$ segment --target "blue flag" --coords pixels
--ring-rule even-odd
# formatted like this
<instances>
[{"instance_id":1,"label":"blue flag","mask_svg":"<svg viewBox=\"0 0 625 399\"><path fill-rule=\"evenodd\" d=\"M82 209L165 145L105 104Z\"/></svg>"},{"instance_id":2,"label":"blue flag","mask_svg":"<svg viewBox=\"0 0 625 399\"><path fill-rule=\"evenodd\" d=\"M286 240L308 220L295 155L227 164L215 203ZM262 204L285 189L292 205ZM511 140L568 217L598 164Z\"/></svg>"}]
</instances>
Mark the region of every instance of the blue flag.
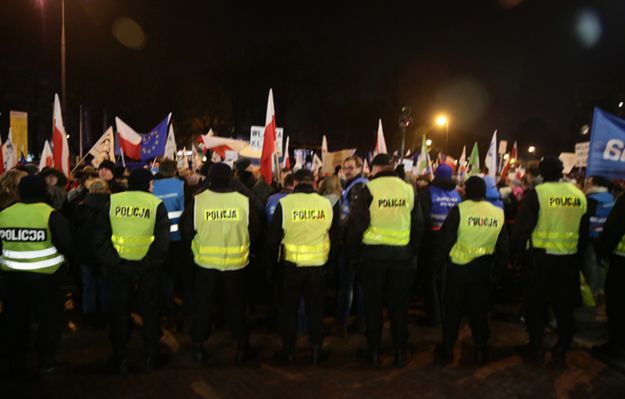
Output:
<instances>
[{"instance_id":1,"label":"blue flag","mask_svg":"<svg viewBox=\"0 0 625 399\"><path fill-rule=\"evenodd\" d=\"M609 179L625 179L625 120L604 111L596 107L594 113L588 157L587 176L597 175L605 177Z\"/></svg>"},{"instance_id":2,"label":"blue flag","mask_svg":"<svg viewBox=\"0 0 625 399\"><path fill-rule=\"evenodd\" d=\"M166 145L169 121L170 121L171 113L165 118L159 124L148 133L142 136L141 147L141 161L147 161L164 154Z\"/></svg>"}]
</instances>

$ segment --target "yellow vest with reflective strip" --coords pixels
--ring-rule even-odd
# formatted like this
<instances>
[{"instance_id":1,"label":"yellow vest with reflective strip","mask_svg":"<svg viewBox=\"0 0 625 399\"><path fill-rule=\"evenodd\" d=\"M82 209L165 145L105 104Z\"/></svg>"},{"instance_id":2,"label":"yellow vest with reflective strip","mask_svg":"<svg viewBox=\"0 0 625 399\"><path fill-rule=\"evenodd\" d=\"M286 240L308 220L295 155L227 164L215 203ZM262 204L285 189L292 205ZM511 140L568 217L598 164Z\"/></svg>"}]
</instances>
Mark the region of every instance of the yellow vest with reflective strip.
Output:
<instances>
[{"instance_id":1,"label":"yellow vest with reflective strip","mask_svg":"<svg viewBox=\"0 0 625 399\"><path fill-rule=\"evenodd\" d=\"M498 237L503 227L505 219L503 211L486 201L478 201L466 200L458 205L460 217L456 242L450 252L451 261L455 264L460 265L464 265L481 256L490 255L494 253Z\"/></svg>"},{"instance_id":2,"label":"yellow vest with reflective strip","mask_svg":"<svg viewBox=\"0 0 625 399\"><path fill-rule=\"evenodd\" d=\"M210 190L206 190L195 197L194 218L194 223L196 234L192 242L192 250L195 262L198 266L209 269L216 269L222 271L243 269L249 262L249 254L250 240L248 228L249 220L249 201L247 197L237 192L225 193L218 193Z\"/></svg>"},{"instance_id":3,"label":"yellow vest with reflective strip","mask_svg":"<svg viewBox=\"0 0 625 399\"><path fill-rule=\"evenodd\" d=\"M363 236L363 243L367 245L378 245L401 246L408 245L410 240L411 224L411 215L414 205L414 191L411 185L396 177L389 176L376 178L368 182L367 186L373 199L370 205L370 224Z\"/></svg>"},{"instance_id":4,"label":"yellow vest with reflective strip","mask_svg":"<svg viewBox=\"0 0 625 399\"><path fill-rule=\"evenodd\" d=\"M536 186L536 191L540 207L536 226L532 233L532 247L544 249L547 254L558 255L569 255L577 253L580 223L582 216L586 213L587 201L583 192L570 183L564 182L548 182Z\"/></svg>"},{"instance_id":5,"label":"yellow vest with reflective strip","mask_svg":"<svg viewBox=\"0 0 625 399\"><path fill-rule=\"evenodd\" d=\"M111 240L114 247L122 259L131 260L141 260L146 256L151 244L154 240L154 230L156 219L156 212L158 205L162 202L157 197L150 193L141 191L128 191L111 195L109 216L112 232Z\"/></svg>"},{"instance_id":6,"label":"yellow vest with reflective strip","mask_svg":"<svg viewBox=\"0 0 625 399\"><path fill-rule=\"evenodd\" d=\"M282 242L286 260L302 267L313 266L323 266L328 260L330 245L329 231L332 225L333 211L330 201L317 193L292 193L279 200L282 210L282 224L284 235Z\"/></svg>"},{"instance_id":7,"label":"yellow vest with reflective strip","mask_svg":"<svg viewBox=\"0 0 625 399\"><path fill-rule=\"evenodd\" d=\"M57 250L52 241L51 233L49 229L49 219L53 208L44 203L35 203L29 204L17 203L0 212L0 237L2 241L2 254L0 258L0 269L8 271L25 271L46 274L54 273L63 263L64 257Z\"/></svg>"}]
</instances>

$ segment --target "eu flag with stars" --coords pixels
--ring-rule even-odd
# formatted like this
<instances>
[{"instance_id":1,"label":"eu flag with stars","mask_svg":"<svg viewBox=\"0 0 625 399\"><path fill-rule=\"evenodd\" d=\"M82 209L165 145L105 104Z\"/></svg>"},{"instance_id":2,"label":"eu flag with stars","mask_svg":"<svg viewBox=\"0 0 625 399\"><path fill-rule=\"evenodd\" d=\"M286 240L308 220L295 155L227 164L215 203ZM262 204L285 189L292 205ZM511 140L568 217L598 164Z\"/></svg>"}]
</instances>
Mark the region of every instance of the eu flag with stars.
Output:
<instances>
[{"instance_id":1,"label":"eu flag with stars","mask_svg":"<svg viewBox=\"0 0 625 399\"><path fill-rule=\"evenodd\" d=\"M148 133L142 136L141 147L141 160L145 162L146 161L152 160L156 157L163 155L165 151L168 128L171 115L171 113Z\"/></svg>"}]
</instances>

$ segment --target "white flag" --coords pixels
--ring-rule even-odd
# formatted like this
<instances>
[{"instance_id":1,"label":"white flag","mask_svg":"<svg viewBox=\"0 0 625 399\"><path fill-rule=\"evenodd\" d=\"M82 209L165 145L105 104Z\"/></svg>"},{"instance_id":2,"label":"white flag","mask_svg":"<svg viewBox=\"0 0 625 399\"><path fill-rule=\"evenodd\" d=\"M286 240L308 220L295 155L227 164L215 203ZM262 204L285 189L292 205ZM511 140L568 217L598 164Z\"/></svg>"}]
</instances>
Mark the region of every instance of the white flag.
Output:
<instances>
[{"instance_id":1,"label":"white flag","mask_svg":"<svg viewBox=\"0 0 625 399\"><path fill-rule=\"evenodd\" d=\"M88 153L94 157L91 162L93 166L97 168L103 160L108 160L115 161L114 131L112 127L109 127L104 134L103 134L89 151Z\"/></svg>"},{"instance_id":2,"label":"white flag","mask_svg":"<svg viewBox=\"0 0 625 399\"><path fill-rule=\"evenodd\" d=\"M40 159L39 167L39 171L43 170L46 167L52 167L53 165L53 155L51 147L49 143L50 142L46 140L44 146Z\"/></svg>"},{"instance_id":3,"label":"white flag","mask_svg":"<svg viewBox=\"0 0 625 399\"><path fill-rule=\"evenodd\" d=\"M374 155L381 154L385 154L387 153L387 149L383 131L382 122L380 118L379 120L377 134L376 141L376 145L374 153Z\"/></svg>"},{"instance_id":4,"label":"white flag","mask_svg":"<svg viewBox=\"0 0 625 399\"><path fill-rule=\"evenodd\" d=\"M316 154L313 155L312 170L316 177L317 176L319 169L323 167L323 163L321 159Z\"/></svg>"},{"instance_id":5,"label":"white flag","mask_svg":"<svg viewBox=\"0 0 625 399\"><path fill-rule=\"evenodd\" d=\"M5 165L5 171L12 169L17 163L17 157L15 149L12 140L12 132L10 127L9 132L6 142L2 145L3 157Z\"/></svg>"},{"instance_id":6,"label":"white flag","mask_svg":"<svg viewBox=\"0 0 625 399\"><path fill-rule=\"evenodd\" d=\"M323 156L323 153L328 152L328 147L326 135L323 135L322 140L321 148L322 154Z\"/></svg>"},{"instance_id":7,"label":"white flag","mask_svg":"<svg viewBox=\"0 0 625 399\"><path fill-rule=\"evenodd\" d=\"M488 169L488 175L495 178L497 173L497 130L495 130L492 137L485 159L485 165Z\"/></svg>"},{"instance_id":8,"label":"white flag","mask_svg":"<svg viewBox=\"0 0 625 399\"><path fill-rule=\"evenodd\" d=\"M176 154L176 149L177 151L175 137L173 128L173 124L170 124L167 139L164 153L164 157L173 160L175 160Z\"/></svg>"},{"instance_id":9,"label":"white flag","mask_svg":"<svg viewBox=\"0 0 625 399\"><path fill-rule=\"evenodd\" d=\"M466 166L466 145L464 145L463 148L458 164L458 170L457 174L460 181L463 181L466 174L467 167Z\"/></svg>"}]
</instances>

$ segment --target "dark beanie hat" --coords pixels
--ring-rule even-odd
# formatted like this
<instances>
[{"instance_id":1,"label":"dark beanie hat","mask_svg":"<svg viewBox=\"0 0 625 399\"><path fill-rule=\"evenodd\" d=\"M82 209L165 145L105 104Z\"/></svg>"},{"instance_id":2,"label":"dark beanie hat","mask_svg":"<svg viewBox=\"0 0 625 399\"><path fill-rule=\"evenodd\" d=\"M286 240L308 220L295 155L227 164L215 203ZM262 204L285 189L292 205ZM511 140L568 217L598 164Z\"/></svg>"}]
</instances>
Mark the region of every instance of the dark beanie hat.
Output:
<instances>
[{"instance_id":1,"label":"dark beanie hat","mask_svg":"<svg viewBox=\"0 0 625 399\"><path fill-rule=\"evenodd\" d=\"M25 200L38 199L45 200L48 194L47 191L47 186L45 181L43 177L36 175L28 175L21 179L18 185L18 193L21 200Z\"/></svg>"},{"instance_id":2,"label":"dark beanie hat","mask_svg":"<svg viewBox=\"0 0 625 399\"><path fill-rule=\"evenodd\" d=\"M234 165L236 170L239 174L243 173L251 164L251 160L246 158L242 158L238 160L237 160Z\"/></svg>"},{"instance_id":3,"label":"dark beanie hat","mask_svg":"<svg viewBox=\"0 0 625 399\"><path fill-rule=\"evenodd\" d=\"M475 200L484 199L486 194L486 186L485 182L481 177L477 176L472 176L466 181L465 186L465 193L467 199Z\"/></svg>"},{"instance_id":4,"label":"dark beanie hat","mask_svg":"<svg viewBox=\"0 0 625 399\"><path fill-rule=\"evenodd\" d=\"M228 164L222 163L215 163L209 168L207 178L213 181L219 180L220 181L229 181L232 177L232 170Z\"/></svg>"},{"instance_id":5,"label":"dark beanie hat","mask_svg":"<svg viewBox=\"0 0 625 399\"><path fill-rule=\"evenodd\" d=\"M159 166L159 171L163 176L167 177L171 177L175 175L177 171L177 165L175 161L168 159L162 160Z\"/></svg>"},{"instance_id":6,"label":"dark beanie hat","mask_svg":"<svg viewBox=\"0 0 625 399\"><path fill-rule=\"evenodd\" d=\"M150 170L139 168L131 171L128 180L128 189L133 190L148 191L149 187L149 183L153 180L153 176Z\"/></svg>"},{"instance_id":7,"label":"dark beanie hat","mask_svg":"<svg viewBox=\"0 0 625 399\"><path fill-rule=\"evenodd\" d=\"M560 179L562 176L563 165L561 161L557 157L553 156L546 156L540 161L539 166L539 171L541 175L545 181L552 181Z\"/></svg>"},{"instance_id":8,"label":"dark beanie hat","mask_svg":"<svg viewBox=\"0 0 625 399\"><path fill-rule=\"evenodd\" d=\"M377 154L373 159L371 163L371 166L388 166L393 164L393 158L391 155L387 154Z\"/></svg>"},{"instance_id":9,"label":"dark beanie hat","mask_svg":"<svg viewBox=\"0 0 625 399\"><path fill-rule=\"evenodd\" d=\"M305 169L300 169L294 173L292 178L296 181L301 182L305 181L312 182L314 181L314 175L311 170Z\"/></svg>"},{"instance_id":10,"label":"dark beanie hat","mask_svg":"<svg viewBox=\"0 0 625 399\"><path fill-rule=\"evenodd\" d=\"M116 167L115 163L109 160L105 160L101 162L98 168L98 170L103 169L109 169L113 175L115 175Z\"/></svg>"}]
</instances>

